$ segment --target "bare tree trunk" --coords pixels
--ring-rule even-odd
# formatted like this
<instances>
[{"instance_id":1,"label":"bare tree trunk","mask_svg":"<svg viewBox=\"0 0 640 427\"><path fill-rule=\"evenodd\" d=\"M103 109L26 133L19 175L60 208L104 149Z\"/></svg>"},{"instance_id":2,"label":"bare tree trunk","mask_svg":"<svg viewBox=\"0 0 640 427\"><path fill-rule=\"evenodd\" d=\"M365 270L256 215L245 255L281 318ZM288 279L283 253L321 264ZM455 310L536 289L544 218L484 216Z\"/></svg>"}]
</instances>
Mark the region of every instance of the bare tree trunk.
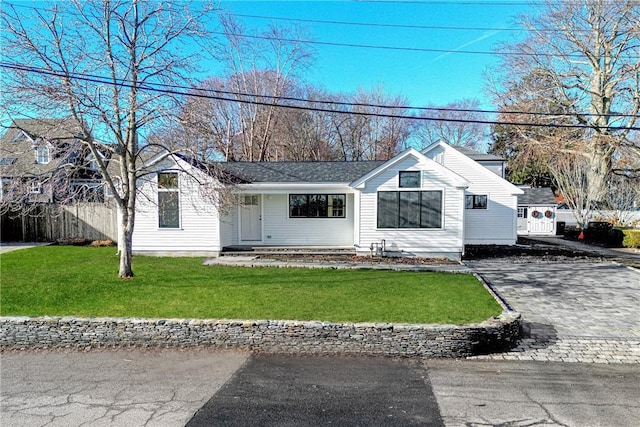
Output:
<instances>
[{"instance_id":1,"label":"bare tree trunk","mask_svg":"<svg viewBox=\"0 0 640 427\"><path fill-rule=\"evenodd\" d=\"M134 211L130 211L127 207L127 209L119 209L121 225L119 229L119 233L118 244L120 253L119 272L119 278L133 278L134 276L132 265L132 239L134 219Z\"/></svg>"}]
</instances>

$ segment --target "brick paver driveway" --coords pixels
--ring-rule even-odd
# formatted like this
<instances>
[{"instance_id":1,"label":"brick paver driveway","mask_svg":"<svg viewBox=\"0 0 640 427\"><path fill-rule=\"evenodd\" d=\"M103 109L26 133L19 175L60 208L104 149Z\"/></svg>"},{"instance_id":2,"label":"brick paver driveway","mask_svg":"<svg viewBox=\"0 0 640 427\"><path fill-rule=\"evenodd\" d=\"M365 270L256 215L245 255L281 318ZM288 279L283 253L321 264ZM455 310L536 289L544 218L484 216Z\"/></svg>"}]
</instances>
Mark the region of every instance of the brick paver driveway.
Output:
<instances>
[{"instance_id":1,"label":"brick paver driveway","mask_svg":"<svg viewBox=\"0 0 640 427\"><path fill-rule=\"evenodd\" d=\"M640 363L640 271L614 263L604 262L515 262L500 260L484 260L466 262L499 292L517 312L522 314L526 334L518 347L507 353L481 357L503 359L613 363Z\"/></svg>"}]
</instances>

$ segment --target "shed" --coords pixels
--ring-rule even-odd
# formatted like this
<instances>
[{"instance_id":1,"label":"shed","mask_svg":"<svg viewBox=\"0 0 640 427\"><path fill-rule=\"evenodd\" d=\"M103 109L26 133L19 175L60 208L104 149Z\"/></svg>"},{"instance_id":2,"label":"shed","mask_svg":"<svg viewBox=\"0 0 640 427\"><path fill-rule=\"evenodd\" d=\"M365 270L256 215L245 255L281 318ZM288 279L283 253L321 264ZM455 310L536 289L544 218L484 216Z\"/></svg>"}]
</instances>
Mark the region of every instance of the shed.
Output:
<instances>
[{"instance_id":1,"label":"shed","mask_svg":"<svg viewBox=\"0 0 640 427\"><path fill-rule=\"evenodd\" d=\"M556 201L554 191L549 187L532 188L528 187L520 187L525 193L518 196L517 219L517 231L518 235L556 235Z\"/></svg>"}]
</instances>

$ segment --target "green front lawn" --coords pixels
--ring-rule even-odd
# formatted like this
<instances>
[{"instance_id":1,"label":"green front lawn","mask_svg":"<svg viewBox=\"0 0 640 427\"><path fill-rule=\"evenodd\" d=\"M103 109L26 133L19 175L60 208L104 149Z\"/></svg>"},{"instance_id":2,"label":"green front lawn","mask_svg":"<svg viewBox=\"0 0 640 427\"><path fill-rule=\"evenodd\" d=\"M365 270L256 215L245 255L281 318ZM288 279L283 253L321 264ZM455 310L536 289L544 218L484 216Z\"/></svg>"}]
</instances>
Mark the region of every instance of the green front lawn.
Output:
<instances>
[{"instance_id":1,"label":"green front lawn","mask_svg":"<svg viewBox=\"0 0 640 427\"><path fill-rule=\"evenodd\" d=\"M501 312L500 307L474 276L458 274L357 270L254 268L203 266L201 258L172 258L134 257L135 279L123 280L117 278L118 258L114 247L100 248L61 246L46 246L12 252L0 255L0 315L96 316L174 318L279 319L349 322L447 323L460 324L482 321Z\"/></svg>"}]
</instances>

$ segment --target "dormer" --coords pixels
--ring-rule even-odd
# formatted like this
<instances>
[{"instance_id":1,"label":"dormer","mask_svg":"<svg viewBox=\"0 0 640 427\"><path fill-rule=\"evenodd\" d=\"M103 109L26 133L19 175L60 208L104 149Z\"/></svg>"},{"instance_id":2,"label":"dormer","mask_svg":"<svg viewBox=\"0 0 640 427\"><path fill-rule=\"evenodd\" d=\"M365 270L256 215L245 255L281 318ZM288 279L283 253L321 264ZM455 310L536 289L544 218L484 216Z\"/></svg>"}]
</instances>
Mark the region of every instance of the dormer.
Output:
<instances>
[{"instance_id":1,"label":"dormer","mask_svg":"<svg viewBox=\"0 0 640 427\"><path fill-rule=\"evenodd\" d=\"M14 143L29 141L33 142L33 140L25 131L21 130L19 130L16 134L11 140Z\"/></svg>"}]
</instances>

